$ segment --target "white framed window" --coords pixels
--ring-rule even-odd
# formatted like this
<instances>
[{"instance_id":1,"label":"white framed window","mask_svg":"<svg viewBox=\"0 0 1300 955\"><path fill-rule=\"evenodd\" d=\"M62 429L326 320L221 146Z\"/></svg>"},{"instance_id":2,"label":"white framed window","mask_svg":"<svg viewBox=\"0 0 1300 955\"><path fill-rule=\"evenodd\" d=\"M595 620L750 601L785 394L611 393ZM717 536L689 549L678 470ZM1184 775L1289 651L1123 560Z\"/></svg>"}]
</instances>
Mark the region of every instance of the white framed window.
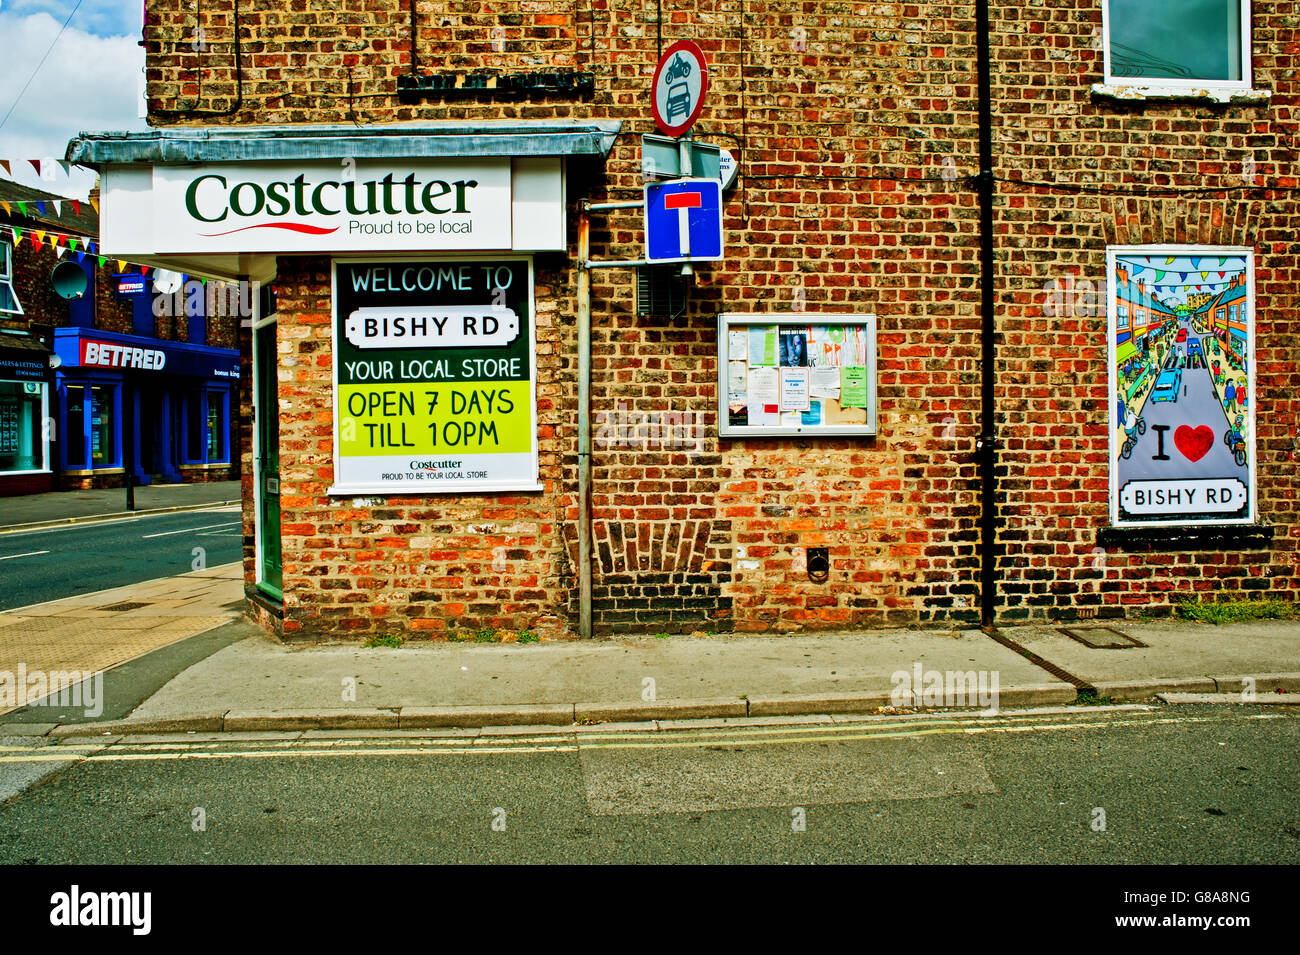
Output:
<instances>
[{"instance_id":1,"label":"white framed window","mask_svg":"<svg viewBox=\"0 0 1300 955\"><path fill-rule=\"evenodd\" d=\"M12 246L8 243L0 242L0 314L23 315L23 311L13 286Z\"/></svg>"},{"instance_id":2,"label":"white framed window","mask_svg":"<svg viewBox=\"0 0 1300 955\"><path fill-rule=\"evenodd\" d=\"M1249 89L1251 85L1250 0L1103 0L1103 36L1106 84L1122 86Z\"/></svg>"},{"instance_id":3,"label":"white framed window","mask_svg":"<svg viewBox=\"0 0 1300 955\"><path fill-rule=\"evenodd\" d=\"M1129 329L1129 316L1127 306L1120 304L1117 309L1117 327L1121 329Z\"/></svg>"}]
</instances>

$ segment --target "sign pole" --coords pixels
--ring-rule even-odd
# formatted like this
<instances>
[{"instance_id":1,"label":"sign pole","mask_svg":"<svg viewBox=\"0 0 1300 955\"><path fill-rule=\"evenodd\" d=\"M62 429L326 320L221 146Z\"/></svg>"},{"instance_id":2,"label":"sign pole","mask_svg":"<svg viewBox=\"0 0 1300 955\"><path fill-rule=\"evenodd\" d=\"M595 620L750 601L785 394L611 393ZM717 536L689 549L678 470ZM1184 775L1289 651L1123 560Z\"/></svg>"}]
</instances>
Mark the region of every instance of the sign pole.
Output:
<instances>
[{"instance_id":1,"label":"sign pole","mask_svg":"<svg viewBox=\"0 0 1300 955\"><path fill-rule=\"evenodd\" d=\"M683 178L688 178L693 172L692 159L693 147L693 134L689 131L679 140L679 172ZM684 208L679 214L679 221L681 248L682 256L690 256L689 214ZM684 262L679 273L685 277L693 276L693 269L690 262Z\"/></svg>"},{"instance_id":2,"label":"sign pole","mask_svg":"<svg viewBox=\"0 0 1300 955\"><path fill-rule=\"evenodd\" d=\"M135 511L135 488L134 461L136 450L136 439L135 428L136 412L135 403L137 398L135 390L129 376L124 376L123 397L124 414L122 423L123 443L123 461L125 468L126 511Z\"/></svg>"}]
</instances>

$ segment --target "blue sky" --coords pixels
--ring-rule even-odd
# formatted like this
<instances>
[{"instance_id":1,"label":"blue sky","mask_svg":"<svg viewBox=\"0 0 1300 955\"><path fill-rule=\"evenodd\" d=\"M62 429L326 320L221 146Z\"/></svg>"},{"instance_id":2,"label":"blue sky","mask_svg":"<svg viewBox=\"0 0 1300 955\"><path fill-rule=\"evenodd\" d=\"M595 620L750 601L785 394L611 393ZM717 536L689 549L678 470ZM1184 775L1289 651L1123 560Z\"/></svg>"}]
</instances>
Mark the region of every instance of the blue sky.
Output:
<instances>
[{"instance_id":1,"label":"blue sky","mask_svg":"<svg viewBox=\"0 0 1300 955\"><path fill-rule=\"evenodd\" d=\"M59 194L84 196L93 183L93 174L82 173L66 176L60 171L53 180L38 178L25 159L63 159L68 141L83 130L145 129L144 120L138 116L144 56L140 46L143 0L84 0L61 35L59 30L76 5L76 0L0 0L0 36L6 38L4 56L0 58L0 119L13 108L13 112L0 128L0 159L25 161L11 163L12 179ZM35 71L35 77L20 99L14 100ZM37 66L48 49L50 54L37 72Z\"/></svg>"}]
</instances>

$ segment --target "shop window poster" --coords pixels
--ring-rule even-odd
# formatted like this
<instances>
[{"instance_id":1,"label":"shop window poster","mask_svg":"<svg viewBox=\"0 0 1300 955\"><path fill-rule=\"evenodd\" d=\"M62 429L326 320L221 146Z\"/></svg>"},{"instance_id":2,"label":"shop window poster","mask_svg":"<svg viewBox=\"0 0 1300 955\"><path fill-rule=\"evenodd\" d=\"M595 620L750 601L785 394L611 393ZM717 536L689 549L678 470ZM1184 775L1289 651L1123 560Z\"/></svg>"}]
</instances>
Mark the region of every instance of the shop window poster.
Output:
<instances>
[{"instance_id":1,"label":"shop window poster","mask_svg":"<svg viewBox=\"0 0 1300 955\"><path fill-rule=\"evenodd\" d=\"M1110 516L1114 526L1203 525L1249 523L1255 520L1254 371L1254 283L1252 250L1239 248L1161 247L1112 247L1107 252L1111 460L1110 473Z\"/></svg>"}]
</instances>

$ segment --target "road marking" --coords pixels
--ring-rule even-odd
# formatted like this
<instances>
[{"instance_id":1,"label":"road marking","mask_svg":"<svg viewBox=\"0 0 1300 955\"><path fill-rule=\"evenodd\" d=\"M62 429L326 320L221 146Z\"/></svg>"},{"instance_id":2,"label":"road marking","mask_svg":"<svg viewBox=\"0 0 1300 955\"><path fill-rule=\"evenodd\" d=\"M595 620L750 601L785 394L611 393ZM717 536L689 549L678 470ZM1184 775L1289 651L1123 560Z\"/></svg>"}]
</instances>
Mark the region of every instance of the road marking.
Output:
<instances>
[{"instance_id":1,"label":"road marking","mask_svg":"<svg viewBox=\"0 0 1300 955\"><path fill-rule=\"evenodd\" d=\"M50 553L47 549L42 551L30 552L12 555L0 556L0 560L16 559L26 557L42 555Z\"/></svg>"},{"instance_id":2,"label":"road marking","mask_svg":"<svg viewBox=\"0 0 1300 955\"><path fill-rule=\"evenodd\" d=\"M166 510L99 519L94 515L88 515L50 526L33 528L20 526L9 528L0 528L0 536L8 535L41 534L71 530L84 530L95 527L142 521L159 518L207 513L236 513L240 511L240 505L227 505L223 504L211 507L196 508L188 511Z\"/></svg>"},{"instance_id":3,"label":"road marking","mask_svg":"<svg viewBox=\"0 0 1300 955\"><path fill-rule=\"evenodd\" d=\"M160 532L146 535L142 535L142 539L148 539L186 533L190 533L218 528L225 528L239 526L241 522L228 522L226 523L209 525L202 527L181 529L167 532Z\"/></svg>"},{"instance_id":4,"label":"road marking","mask_svg":"<svg viewBox=\"0 0 1300 955\"><path fill-rule=\"evenodd\" d=\"M325 756L411 756L574 753L584 750L666 749L869 741L942 735L973 735L1040 731L1054 733L1133 726L1210 723L1223 718L1216 715L1066 722L1037 722L1022 719L1000 725L973 725L971 720L948 720L946 725L929 724L907 731L905 723L893 723L870 730L864 726L748 727L752 732L672 730L675 739L614 740L583 733L547 735L526 743L510 738L476 738L470 743L458 738L419 739L406 743L389 739L343 740L205 741L201 743L153 743L134 746L125 740L90 753L61 751L59 747L24 750L20 747L10 755L0 755L0 763L42 762L167 761L206 759L309 758ZM1260 714L1258 718L1284 719L1283 714ZM245 748L220 750L216 747L233 744ZM81 745L68 750L89 748Z\"/></svg>"}]
</instances>

